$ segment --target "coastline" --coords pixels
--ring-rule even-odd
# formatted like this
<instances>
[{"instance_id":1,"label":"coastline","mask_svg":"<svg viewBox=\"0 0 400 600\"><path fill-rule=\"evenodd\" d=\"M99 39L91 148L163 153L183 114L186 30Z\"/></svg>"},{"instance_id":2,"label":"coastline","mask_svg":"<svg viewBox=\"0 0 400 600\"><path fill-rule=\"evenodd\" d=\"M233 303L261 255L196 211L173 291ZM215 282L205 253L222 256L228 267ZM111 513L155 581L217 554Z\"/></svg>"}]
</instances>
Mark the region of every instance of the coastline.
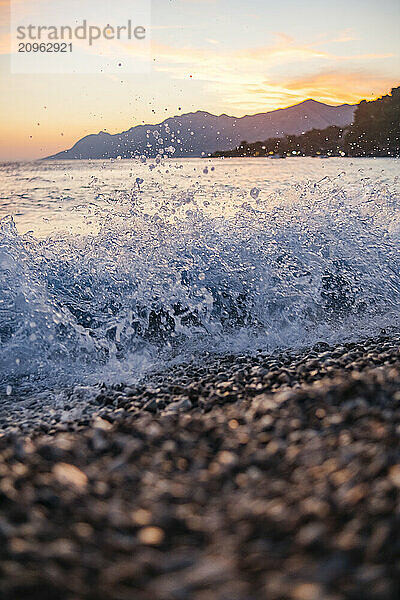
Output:
<instances>
[{"instance_id":1,"label":"coastline","mask_svg":"<svg viewBox=\"0 0 400 600\"><path fill-rule=\"evenodd\" d=\"M303 352L248 356L220 356L206 363L183 365L153 377L146 386L101 391L79 419L60 422L49 413L23 430L7 429L0 439L1 496L0 559L3 598L128 599L269 599L318 600L363 599L390 600L397 595L396 564L398 520L400 401L400 335L394 334L334 347L322 344Z\"/></svg>"}]
</instances>

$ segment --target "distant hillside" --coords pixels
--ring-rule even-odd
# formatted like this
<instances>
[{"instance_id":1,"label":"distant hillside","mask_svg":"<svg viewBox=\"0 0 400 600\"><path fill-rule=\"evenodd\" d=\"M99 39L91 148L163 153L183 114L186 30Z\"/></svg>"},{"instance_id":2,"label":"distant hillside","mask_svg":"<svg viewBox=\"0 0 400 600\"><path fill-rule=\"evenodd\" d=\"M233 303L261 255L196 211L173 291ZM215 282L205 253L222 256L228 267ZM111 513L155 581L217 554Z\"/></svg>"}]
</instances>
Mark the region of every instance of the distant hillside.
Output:
<instances>
[{"instance_id":1,"label":"distant hillside","mask_svg":"<svg viewBox=\"0 0 400 600\"><path fill-rule=\"evenodd\" d=\"M53 159L76 159L127 158L143 155L150 157L166 155L177 157L199 157L232 148L245 138L249 143L262 139L282 137L289 134L298 135L312 129L322 129L332 125L343 127L352 123L355 105L332 106L309 99L288 108L238 118L225 115L216 116L207 112L199 111L169 118L157 125L139 125L119 134L112 135L103 131L98 134L89 135L81 139L70 149L46 158Z\"/></svg>"},{"instance_id":2,"label":"distant hillside","mask_svg":"<svg viewBox=\"0 0 400 600\"><path fill-rule=\"evenodd\" d=\"M391 94L370 102L362 101L356 108L353 123L345 127L332 125L323 129L314 128L299 135L290 134L279 138L273 137L257 142L242 141L233 149L212 153L216 157L260 157L273 155L285 157L289 155L312 156L324 155L329 156L400 156L400 87L391 89Z\"/></svg>"}]
</instances>

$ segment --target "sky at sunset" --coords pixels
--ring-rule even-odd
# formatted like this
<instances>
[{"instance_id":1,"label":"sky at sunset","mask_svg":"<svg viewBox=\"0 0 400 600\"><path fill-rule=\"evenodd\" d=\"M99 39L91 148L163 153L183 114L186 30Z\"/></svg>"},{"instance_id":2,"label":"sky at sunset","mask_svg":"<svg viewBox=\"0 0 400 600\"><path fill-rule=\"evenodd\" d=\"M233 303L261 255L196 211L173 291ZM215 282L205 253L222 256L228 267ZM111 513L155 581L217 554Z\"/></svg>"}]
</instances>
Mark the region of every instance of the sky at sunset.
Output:
<instances>
[{"instance_id":1,"label":"sky at sunset","mask_svg":"<svg viewBox=\"0 0 400 600\"><path fill-rule=\"evenodd\" d=\"M9 1L0 0L0 63L1 85L0 160L35 159L68 148L85 135L103 130L116 133L142 123L157 123L169 116L197 110L241 116L288 106L310 97L329 104L356 103L362 98L371 99L389 92L390 88L400 84L400 37L398 32L400 0L279 0L275 2L265 0L153 0L151 15L151 72L143 74L69 74L17 75L10 72L9 26ZM130 49L121 44L121 62Z\"/></svg>"}]
</instances>

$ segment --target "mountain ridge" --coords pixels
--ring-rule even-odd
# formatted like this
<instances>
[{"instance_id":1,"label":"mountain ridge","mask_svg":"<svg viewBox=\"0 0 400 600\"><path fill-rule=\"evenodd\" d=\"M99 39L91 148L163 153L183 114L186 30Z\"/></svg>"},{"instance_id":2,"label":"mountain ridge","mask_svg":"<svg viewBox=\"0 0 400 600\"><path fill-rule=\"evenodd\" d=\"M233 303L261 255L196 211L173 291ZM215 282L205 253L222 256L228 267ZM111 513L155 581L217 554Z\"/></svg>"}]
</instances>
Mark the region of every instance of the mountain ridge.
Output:
<instances>
[{"instance_id":1,"label":"mountain ridge","mask_svg":"<svg viewBox=\"0 0 400 600\"><path fill-rule=\"evenodd\" d=\"M89 134L76 142L71 148L46 157L45 159L88 159L131 158L143 155L149 157L161 156L190 157L207 156L215 151L226 150L244 140L249 142L291 134L299 135L314 128L319 129L332 125L343 127L349 125L352 121L356 105L345 104L334 106L319 102L310 98L291 106L271 111L238 117L230 116L225 114L217 115L200 110L170 117L156 125L140 124L120 133L112 134L101 130L98 134Z\"/></svg>"}]
</instances>

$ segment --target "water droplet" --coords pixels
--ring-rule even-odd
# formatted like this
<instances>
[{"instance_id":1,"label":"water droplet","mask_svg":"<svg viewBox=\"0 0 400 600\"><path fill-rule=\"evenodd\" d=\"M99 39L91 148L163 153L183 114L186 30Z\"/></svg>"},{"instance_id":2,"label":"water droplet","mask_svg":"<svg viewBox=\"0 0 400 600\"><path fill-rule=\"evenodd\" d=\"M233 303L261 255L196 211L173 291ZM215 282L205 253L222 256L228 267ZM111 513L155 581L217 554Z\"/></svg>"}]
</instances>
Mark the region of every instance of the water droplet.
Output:
<instances>
[{"instance_id":1,"label":"water droplet","mask_svg":"<svg viewBox=\"0 0 400 600\"><path fill-rule=\"evenodd\" d=\"M250 194L253 199L257 199L259 195L260 191L260 189L256 187L253 187L250 192Z\"/></svg>"}]
</instances>

